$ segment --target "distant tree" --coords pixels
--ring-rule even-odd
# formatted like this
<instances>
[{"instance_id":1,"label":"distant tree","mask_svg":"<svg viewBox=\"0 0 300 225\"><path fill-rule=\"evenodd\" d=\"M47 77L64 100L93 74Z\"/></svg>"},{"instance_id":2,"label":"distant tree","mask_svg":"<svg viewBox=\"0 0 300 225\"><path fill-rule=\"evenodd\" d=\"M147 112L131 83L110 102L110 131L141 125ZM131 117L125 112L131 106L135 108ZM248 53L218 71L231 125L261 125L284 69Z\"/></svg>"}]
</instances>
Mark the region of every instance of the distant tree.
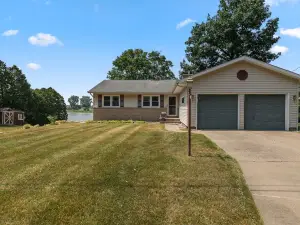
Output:
<instances>
[{"instance_id":1,"label":"distant tree","mask_svg":"<svg viewBox=\"0 0 300 225\"><path fill-rule=\"evenodd\" d=\"M92 100L91 97L87 96L82 96L81 100L80 98L80 103L83 109L84 108L86 110L90 109L91 107Z\"/></svg>"},{"instance_id":2,"label":"distant tree","mask_svg":"<svg viewBox=\"0 0 300 225\"><path fill-rule=\"evenodd\" d=\"M275 36L278 26L279 18L270 19L271 16L270 7L265 4L265 0L220 0L219 9L216 15L212 17L208 15L206 22L196 25L192 28L191 35L186 43L186 60L181 61L181 75L190 71L196 73L242 56L248 56L268 63L278 58L281 53L273 53L269 51L276 42L281 38Z\"/></svg>"},{"instance_id":3,"label":"distant tree","mask_svg":"<svg viewBox=\"0 0 300 225\"><path fill-rule=\"evenodd\" d=\"M174 74L171 69L173 67L173 63L171 61L167 60L165 56L161 55L159 52L155 51L150 52L146 52L141 49L130 49L123 52L113 63L113 67L108 73L107 78L113 80L165 80L176 79Z\"/></svg>"},{"instance_id":4,"label":"distant tree","mask_svg":"<svg viewBox=\"0 0 300 225\"><path fill-rule=\"evenodd\" d=\"M68 100L68 101L72 110L73 108L74 110L80 108L79 103L79 97L77 96L72 95Z\"/></svg>"},{"instance_id":5,"label":"distant tree","mask_svg":"<svg viewBox=\"0 0 300 225\"><path fill-rule=\"evenodd\" d=\"M56 118L58 120L67 120L68 117L66 109L66 105L63 97L57 92L52 88L48 88L35 89L32 91L33 95L33 100L32 102L34 103L31 110L32 114L29 119L31 124L39 124L41 125L49 123L49 116Z\"/></svg>"}]
</instances>

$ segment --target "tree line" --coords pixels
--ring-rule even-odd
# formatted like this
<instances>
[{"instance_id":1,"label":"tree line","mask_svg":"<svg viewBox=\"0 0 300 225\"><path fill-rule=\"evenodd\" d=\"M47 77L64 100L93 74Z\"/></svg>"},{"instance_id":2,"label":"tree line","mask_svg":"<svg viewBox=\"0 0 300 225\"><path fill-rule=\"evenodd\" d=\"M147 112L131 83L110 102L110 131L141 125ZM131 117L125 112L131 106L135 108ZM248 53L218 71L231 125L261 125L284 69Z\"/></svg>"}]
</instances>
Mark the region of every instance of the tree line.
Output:
<instances>
[{"instance_id":1,"label":"tree line","mask_svg":"<svg viewBox=\"0 0 300 225\"><path fill-rule=\"evenodd\" d=\"M80 99L79 96L72 95L69 99L68 97L68 101L72 110L78 110L82 109L86 111L89 111L87 110L91 109L92 100L91 97L87 96L82 96Z\"/></svg>"},{"instance_id":2,"label":"tree line","mask_svg":"<svg viewBox=\"0 0 300 225\"><path fill-rule=\"evenodd\" d=\"M15 65L8 67L5 62L0 60L0 108L8 107L11 108L21 110L25 112L25 121L30 124L34 125L37 124L42 125L47 124L50 122L48 118L52 117L58 120L67 120L68 117L66 109L66 105L62 96L54 89L50 87L48 88L32 89L31 86L27 80L25 74L23 74L22 70Z\"/></svg>"},{"instance_id":3,"label":"tree line","mask_svg":"<svg viewBox=\"0 0 300 225\"><path fill-rule=\"evenodd\" d=\"M214 16L208 15L206 21L201 23L196 23L191 30L191 34L186 42L185 57L180 64L179 79L184 74L190 73L194 74L242 56L247 56L269 63L279 57L282 53L275 53L271 51L272 46L278 42L280 38L275 35L278 29L279 18L271 18L270 6L266 5L265 0L220 0L218 11ZM113 61L113 68L107 73L107 78L113 80L160 80L177 79L172 71L173 63L158 51L147 52L141 49L128 49Z\"/></svg>"}]
</instances>

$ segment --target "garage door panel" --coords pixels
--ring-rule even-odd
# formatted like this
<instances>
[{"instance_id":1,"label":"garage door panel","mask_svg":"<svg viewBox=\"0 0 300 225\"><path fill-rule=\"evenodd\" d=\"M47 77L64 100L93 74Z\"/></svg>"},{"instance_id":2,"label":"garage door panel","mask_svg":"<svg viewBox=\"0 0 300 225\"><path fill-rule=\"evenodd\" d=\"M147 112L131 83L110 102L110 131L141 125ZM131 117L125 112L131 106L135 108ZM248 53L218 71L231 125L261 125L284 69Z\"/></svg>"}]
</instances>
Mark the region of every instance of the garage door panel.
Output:
<instances>
[{"instance_id":1,"label":"garage door panel","mask_svg":"<svg viewBox=\"0 0 300 225\"><path fill-rule=\"evenodd\" d=\"M237 129L238 105L238 95L198 95L198 113L197 117L198 125L198 129Z\"/></svg>"},{"instance_id":2,"label":"garage door panel","mask_svg":"<svg viewBox=\"0 0 300 225\"><path fill-rule=\"evenodd\" d=\"M245 95L245 129L250 130L285 130L285 95Z\"/></svg>"}]
</instances>

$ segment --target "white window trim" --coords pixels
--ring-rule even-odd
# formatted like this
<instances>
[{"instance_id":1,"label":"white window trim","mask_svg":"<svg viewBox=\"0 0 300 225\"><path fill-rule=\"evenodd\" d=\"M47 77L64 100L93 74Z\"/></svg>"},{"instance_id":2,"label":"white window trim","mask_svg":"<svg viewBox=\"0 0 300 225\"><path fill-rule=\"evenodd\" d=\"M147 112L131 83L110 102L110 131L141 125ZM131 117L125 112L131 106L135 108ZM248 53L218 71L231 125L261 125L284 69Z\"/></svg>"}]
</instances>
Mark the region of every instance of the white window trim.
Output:
<instances>
[{"instance_id":1,"label":"white window trim","mask_svg":"<svg viewBox=\"0 0 300 225\"><path fill-rule=\"evenodd\" d=\"M120 103L121 103L120 95L103 95L102 98L102 107L105 108L119 108L121 107ZM112 106L113 97L119 97L119 106ZM104 106L104 97L110 97L110 106Z\"/></svg>"},{"instance_id":2,"label":"white window trim","mask_svg":"<svg viewBox=\"0 0 300 225\"><path fill-rule=\"evenodd\" d=\"M160 108L160 95L142 95L142 108ZM144 106L144 97L150 97L150 106ZM158 97L158 106L152 106L152 97Z\"/></svg>"},{"instance_id":3,"label":"white window trim","mask_svg":"<svg viewBox=\"0 0 300 225\"><path fill-rule=\"evenodd\" d=\"M18 120L24 120L24 118L23 114L18 114Z\"/></svg>"}]
</instances>

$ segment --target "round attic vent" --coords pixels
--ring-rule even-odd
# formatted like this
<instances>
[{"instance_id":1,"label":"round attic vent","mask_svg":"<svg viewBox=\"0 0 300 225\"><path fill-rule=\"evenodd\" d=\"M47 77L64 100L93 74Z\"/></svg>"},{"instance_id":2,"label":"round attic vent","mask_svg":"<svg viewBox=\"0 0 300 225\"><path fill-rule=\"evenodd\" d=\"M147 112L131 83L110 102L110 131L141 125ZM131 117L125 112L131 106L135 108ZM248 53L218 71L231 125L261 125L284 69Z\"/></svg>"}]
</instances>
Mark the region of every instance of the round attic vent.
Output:
<instances>
[{"instance_id":1,"label":"round attic vent","mask_svg":"<svg viewBox=\"0 0 300 225\"><path fill-rule=\"evenodd\" d=\"M237 78L242 81L246 80L248 77L248 72L244 70L240 70L237 74Z\"/></svg>"}]
</instances>

